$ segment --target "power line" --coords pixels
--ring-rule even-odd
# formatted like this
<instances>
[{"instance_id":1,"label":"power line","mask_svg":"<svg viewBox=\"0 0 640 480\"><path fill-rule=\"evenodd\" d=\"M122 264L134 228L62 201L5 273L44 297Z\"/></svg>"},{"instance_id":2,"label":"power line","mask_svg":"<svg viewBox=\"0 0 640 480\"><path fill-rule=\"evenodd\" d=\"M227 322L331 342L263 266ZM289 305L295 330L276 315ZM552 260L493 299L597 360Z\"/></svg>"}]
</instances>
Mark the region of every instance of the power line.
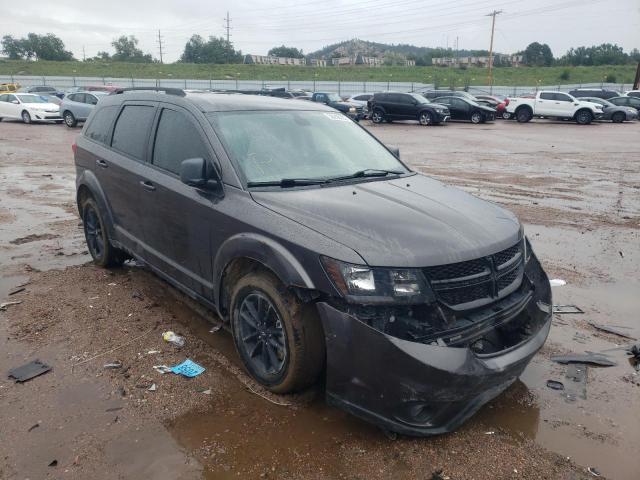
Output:
<instances>
[{"instance_id":1,"label":"power line","mask_svg":"<svg viewBox=\"0 0 640 480\"><path fill-rule=\"evenodd\" d=\"M492 79L493 50L493 46L495 26L495 20L496 16L503 12L500 10L495 10L485 16L492 16L492 21L491 36L489 54L489 63L488 67L489 71L489 79L490 93L492 93L493 77Z\"/></svg>"}]
</instances>

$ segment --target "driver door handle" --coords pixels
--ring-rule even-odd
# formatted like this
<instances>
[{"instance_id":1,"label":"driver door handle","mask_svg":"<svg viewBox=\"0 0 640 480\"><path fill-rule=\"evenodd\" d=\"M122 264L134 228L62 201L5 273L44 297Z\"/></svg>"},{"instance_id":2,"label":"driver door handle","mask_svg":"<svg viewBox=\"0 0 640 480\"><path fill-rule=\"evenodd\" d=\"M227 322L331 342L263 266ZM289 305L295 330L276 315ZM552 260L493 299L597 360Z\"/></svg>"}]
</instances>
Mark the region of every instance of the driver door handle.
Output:
<instances>
[{"instance_id":1,"label":"driver door handle","mask_svg":"<svg viewBox=\"0 0 640 480\"><path fill-rule=\"evenodd\" d=\"M141 186L146 190L151 191L155 191L156 189L156 188L153 183L147 180L145 181L141 180L140 183Z\"/></svg>"},{"instance_id":2,"label":"driver door handle","mask_svg":"<svg viewBox=\"0 0 640 480\"><path fill-rule=\"evenodd\" d=\"M107 168L108 166L107 162L106 161L101 159L97 159L96 162L97 165L103 168Z\"/></svg>"}]
</instances>

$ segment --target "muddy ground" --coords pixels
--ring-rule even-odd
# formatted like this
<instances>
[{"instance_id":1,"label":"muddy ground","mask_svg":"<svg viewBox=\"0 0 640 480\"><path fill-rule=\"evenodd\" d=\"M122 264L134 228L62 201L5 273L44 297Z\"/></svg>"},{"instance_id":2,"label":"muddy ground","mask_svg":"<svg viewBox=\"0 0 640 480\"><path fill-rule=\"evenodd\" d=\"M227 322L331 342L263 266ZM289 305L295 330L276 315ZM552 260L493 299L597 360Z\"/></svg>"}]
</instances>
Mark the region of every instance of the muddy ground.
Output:
<instances>
[{"instance_id":1,"label":"muddy ground","mask_svg":"<svg viewBox=\"0 0 640 480\"><path fill-rule=\"evenodd\" d=\"M409 122L367 127L385 143L400 147L403 158L416 169L516 211L551 278L566 279L567 285L554 288L554 303L579 305L584 315L556 315L549 341L516 383L455 433L435 438L389 440L381 431L324 404L322 385L296 396L276 396L261 390L241 369L227 331L209 332L217 320L140 266L133 264L110 272L90 265L74 205L74 174L70 144L78 131L55 125L0 124L0 301L20 301L0 314L0 479L114 479L276 478L429 479L439 470L443 479L593 479L587 468L592 466L608 478L636 480L640 469L640 379L621 348L631 341L596 330L589 322L621 326L631 336L640 337L640 236L640 123L580 127L564 122L535 121L527 125L505 122L477 126L462 124L423 128ZM588 369L586 383L566 379L567 367L550 362L552 353L607 351L618 366ZM37 357L53 367L52 371L23 384L15 384L5 372ZM155 372L153 365L173 365L189 357L207 369L195 380ZM187 337L183 350L162 342L160 333L171 328ZM563 381L567 388L563 393L546 387L547 379ZM122 362L122 369L104 369L111 362Z\"/></svg>"}]
</instances>

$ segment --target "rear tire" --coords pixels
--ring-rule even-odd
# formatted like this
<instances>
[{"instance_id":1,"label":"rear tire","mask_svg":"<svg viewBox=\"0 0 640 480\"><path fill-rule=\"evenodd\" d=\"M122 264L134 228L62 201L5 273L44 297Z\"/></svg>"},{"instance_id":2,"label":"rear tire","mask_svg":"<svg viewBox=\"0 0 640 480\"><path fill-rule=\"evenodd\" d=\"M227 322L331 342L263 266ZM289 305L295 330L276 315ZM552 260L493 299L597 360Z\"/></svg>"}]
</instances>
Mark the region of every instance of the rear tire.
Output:
<instances>
[{"instance_id":1,"label":"rear tire","mask_svg":"<svg viewBox=\"0 0 640 480\"><path fill-rule=\"evenodd\" d=\"M530 108L525 107L520 109L515 112L516 118L519 123L526 123L530 121L533 117L533 114Z\"/></svg>"},{"instance_id":2,"label":"rear tire","mask_svg":"<svg viewBox=\"0 0 640 480\"><path fill-rule=\"evenodd\" d=\"M589 110L583 109L584 110L579 110L575 115L575 120L578 124L583 125L587 125L591 123L593 119L593 115Z\"/></svg>"},{"instance_id":3,"label":"rear tire","mask_svg":"<svg viewBox=\"0 0 640 480\"><path fill-rule=\"evenodd\" d=\"M31 124L32 122L31 116L30 116L29 112L25 110L21 114L22 121L26 124Z\"/></svg>"},{"instance_id":4,"label":"rear tire","mask_svg":"<svg viewBox=\"0 0 640 480\"><path fill-rule=\"evenodd\" d=\"M502 114L502 118L506 120L508 120L512 118L512 114L509 112L504 111Z\"/></svg>"},{"instance_id":5,"label":"rear tire","mask_svg":"<svg viewBox=\"0 0 640 480\"><path fill-rule=\"evenodd\" d=\"M73 128L77 126L77 121L74 115L69 111L65 111L63 115L63 118L65 123L69 128Z\"/></svg>"},{"instance_id":6,"label":"rear tire","mask_svg":"<svg viewBox=\"0 0 640 480\"><path fill-rule=\"evenodd\" d=\"M83 225L87 246L95 264L106 268L120 266L126 260L127 256L123 251L112 246L108 237L108 232L98 205L93 198L89 197L82 202L82 215Z\"/></svg>"},{"instance_id":7,"label":"rear tire","mask_svg":"<svg viewBox=\"0 0 640 480\"><path fill-rule=\"evenodd\" d=\"M303 304L295 294L287 290L275 275L268 271L259 270L250 273L240 279L232 288L230 310L232 332L237 351L246 369L255 380L274 393L287 393L297 391L307 387L315 382L324 365L325 351L325 342L321 324L314 304Z\"/></svg>"},{"instance_id":8,"label":"rear tire","mask_svg":"<svg viewBox=\"0 0 640 480\"><path fill-rule=\"evenodd\" d=\"M383 112L379 109L376 109L372 112L371 117L371 121L376 124L381 124L384 120L384 116Z\"/></svg>"},{"instance_id":9,"label":"rear tire","mask_svg":"<svg viewBox=\"0 0 640 480\"><path fill-rule=\"evenodd\" d=\"M625 121L626 117L626 115L622 112L617 112L612 115L612 122L615 123L621 123Z\"/></svg>"}]
</instances>

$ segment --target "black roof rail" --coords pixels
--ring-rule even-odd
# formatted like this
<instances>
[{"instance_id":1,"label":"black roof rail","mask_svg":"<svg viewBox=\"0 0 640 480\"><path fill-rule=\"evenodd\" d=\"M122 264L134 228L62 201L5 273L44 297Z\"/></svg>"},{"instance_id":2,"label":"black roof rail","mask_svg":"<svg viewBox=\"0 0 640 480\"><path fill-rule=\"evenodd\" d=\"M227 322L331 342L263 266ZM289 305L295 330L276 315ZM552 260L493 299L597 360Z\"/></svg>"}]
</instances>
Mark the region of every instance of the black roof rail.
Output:
<instances>
[{"instance_id":1,"label":"black roof rail","mask_svg":"<svg viewBox=\"0 0 640 480\"><path fill-rule=\"evenodd\" d=\"M187 95L186 94L183 89L178 88L166 87L129 87L125 88L118 88L112 91L111 95L121 94L128 91L149 91L164 92L165 94L179 96L183 97Z\"/></svg>"}]
</instances>

